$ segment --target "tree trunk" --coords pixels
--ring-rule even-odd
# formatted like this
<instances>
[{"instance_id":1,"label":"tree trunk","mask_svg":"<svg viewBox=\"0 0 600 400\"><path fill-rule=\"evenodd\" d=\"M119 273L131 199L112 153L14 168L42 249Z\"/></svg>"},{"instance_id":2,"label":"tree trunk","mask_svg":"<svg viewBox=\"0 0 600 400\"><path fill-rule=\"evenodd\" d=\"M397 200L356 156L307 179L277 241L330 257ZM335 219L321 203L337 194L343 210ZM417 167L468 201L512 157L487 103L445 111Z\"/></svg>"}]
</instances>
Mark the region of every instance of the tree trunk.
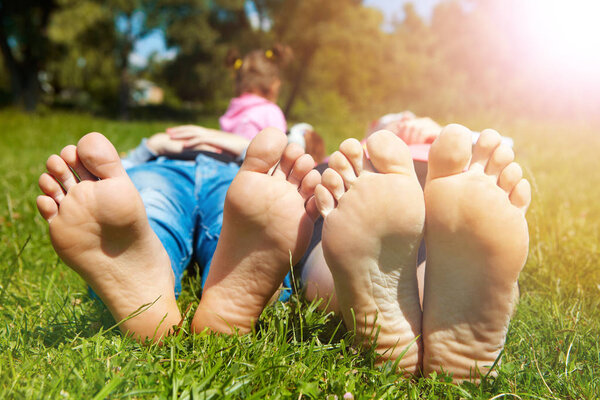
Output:
<instances>
[{"instance_id":1,"label":"tree trunk","mask_svg":"<svg viewBox=\"0 0 600 400\"><path fill-rule=\"evenodd\" d=\"M130 79L128 70L126 62L121 68L120 75L119 98L119 117L124 120L128 120L130 116L129 113L130 87Z\"/></svg>"},{"instance_id":2,"label":"tree trunk","mask_svg":"<svg viewBox=\"0 0 600 400\"><path fill-rule=\"evenodd\" d=\"M28 112L35 111L40 96L40 86L38 74L42 69L46 58L49 44L46 35L46 31L51 13L57 8L57 4L52 0L48 0L28 5L21 4L17 6L13 4L9 5L0 3L0 51L9 74L14 103L21 106ZM17 32L25 33L25 40L19 44L21 56L19 60L8 42L9 35L6 29L6 21L18 19L24 17L25 22ZM29 14L37 10L41 11L41 17L36 24ZM30 6L36 9L31 11Z\"/></svg>"},{"instance_id":3,"label":"tree trunk","mask_svg":"<svg viewBox=\"0 0 600 400\"><path fill-rule=\"evenodd\" d=\"M300 61L298 70L292 84L292 89L289 97L284 108L284 114L288 116L299 93L307 72L312 61L312 59L316 51L316 45L305 52L304 55Z\"/></svg>"},{"instance_id":4,"label":"tree trunk","mask_svg":"<svg viewBox=\"0 0 600 400\"><path fill-rule=\"evenodd\" d=\"M22 89L21 96L22 104L26 112L32 112L36 110L37 105L39 101L40 90L40 86L37 71L35 68L26 68L23 72L21 77L22 81Z\"/></svg>"}]
</instances>

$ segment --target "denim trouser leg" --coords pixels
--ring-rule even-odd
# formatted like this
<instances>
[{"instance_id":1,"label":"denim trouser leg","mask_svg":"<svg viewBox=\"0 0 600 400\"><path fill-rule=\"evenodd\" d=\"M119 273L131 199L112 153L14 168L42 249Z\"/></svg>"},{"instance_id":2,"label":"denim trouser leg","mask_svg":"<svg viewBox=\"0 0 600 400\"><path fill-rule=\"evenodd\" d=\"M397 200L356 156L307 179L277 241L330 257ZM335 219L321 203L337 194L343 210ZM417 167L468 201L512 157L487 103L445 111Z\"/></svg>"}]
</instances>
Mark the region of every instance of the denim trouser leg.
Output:
<instances>
[{"instance_id":1,"label":"denim trouser leg","mask_svg":"<svg viewBox=\"0 0 600 400\"><path fill-rule=\"evenodd\" d=\"M159 159L130 168L127 172L141 195L151 227L165 248L170 258L173 271L175 275L175 293L177 297L180 293L182 276L192 257L195 214L196 207L194 194L195 180L195 162L160 158Z\"/></svg>"}]
</instances>

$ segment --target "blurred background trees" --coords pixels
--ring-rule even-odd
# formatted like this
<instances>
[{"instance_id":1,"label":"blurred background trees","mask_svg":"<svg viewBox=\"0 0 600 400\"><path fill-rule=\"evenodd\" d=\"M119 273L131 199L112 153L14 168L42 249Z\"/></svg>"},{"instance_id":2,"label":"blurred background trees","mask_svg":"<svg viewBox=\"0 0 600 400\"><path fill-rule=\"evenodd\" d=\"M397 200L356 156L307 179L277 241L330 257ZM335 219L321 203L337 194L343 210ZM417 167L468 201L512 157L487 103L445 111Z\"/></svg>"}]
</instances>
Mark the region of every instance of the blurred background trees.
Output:
<instances>
[{"instance_id":1,"label":"blurred background trees","mask_svg":"<svg viewBox=\"0 0 600 400\"><path fill-rule=\"evenodd\" d=\"M224 66L225 53L235 47L243 53L258 47L267 48L275 43L287 44L294 50L295 58L287 70L280 103L288 117L313 121L325 114L368 119L383 113L410 108L421 114L450 115L483 111L503 112L512 115L561 116L570 117L594 114L600 104L600 80L597 75L578 76L542 58L527 38L531 30L528 26L535 16L520 0L443 0L436 6L430 19L421 18L410 3L405 6L402 19L386 25L381 11L365 6L361 0L212 0L0 0L0 93L25 109L33 111L40 102L52 106L65 105L126 116L135 103L134 92L141 78L164 91L163 105L212 112L223 110L232 94L232 72ZM132 63L133 50L138 41L159 31L172 54L168 59L157 54L141 64Z\"/></svg>"}]
</instances>

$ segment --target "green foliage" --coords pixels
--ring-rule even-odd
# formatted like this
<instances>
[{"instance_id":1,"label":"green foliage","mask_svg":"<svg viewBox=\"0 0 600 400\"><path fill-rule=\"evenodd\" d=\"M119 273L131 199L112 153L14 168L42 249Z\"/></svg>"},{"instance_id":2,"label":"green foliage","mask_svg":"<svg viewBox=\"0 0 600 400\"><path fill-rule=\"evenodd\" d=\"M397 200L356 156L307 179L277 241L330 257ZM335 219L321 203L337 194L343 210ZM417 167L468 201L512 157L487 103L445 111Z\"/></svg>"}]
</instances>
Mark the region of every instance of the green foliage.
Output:
<instances>
[{"instance_id":1,"label":"green foliage","mask_svg":"<svg viewBox=\"0 0 600 400\"><path fill-rule=\"evenodd\" d=\"M385 398L402 399L574 398L595 399L600 388L599 334L600 231L595 223L600 216L600 176L589 172L600 168L596 150L600 145L596 127L585 123L560 125L555 123L471 115L467 124L477 130L491 125L515 139L517 157L533 184L534 200L528 214L531 237L529 260L521 276L521 301L511 325L497 378L487 380L479 386L468 384L455 385L442 375L416 380L403 379L390 365L374 368L374 354L354 352L349 345L351 338L340 325L340 321L293 296L291 302L267 307L254 333L242 337L183 335L169 338L164 345L140 345L120 335L107 311L88 297L84 282L57 258L47 238L47 226L35 211L36 181L48 156L92 130L104 132L122 152L136 145L141 137L164 129L165 123L124 123L77 114L56 113L27 115L8 110L0 111L0 156L4 161L0 170L0 183L5 190L0 211L0 398L291 398L340 399L348 391L357 399ZM184 292L178 302L183 311L191 304L183 330L187 330L197 302L198 275L192 271L185 277ZM346 122L347 131L341 129L329 139L334 142L363 128ZM334 117L322 113L319 123L323 130L338 125ZM216 117L196 122L216 126Z\"/></svg>"}]
</instances>

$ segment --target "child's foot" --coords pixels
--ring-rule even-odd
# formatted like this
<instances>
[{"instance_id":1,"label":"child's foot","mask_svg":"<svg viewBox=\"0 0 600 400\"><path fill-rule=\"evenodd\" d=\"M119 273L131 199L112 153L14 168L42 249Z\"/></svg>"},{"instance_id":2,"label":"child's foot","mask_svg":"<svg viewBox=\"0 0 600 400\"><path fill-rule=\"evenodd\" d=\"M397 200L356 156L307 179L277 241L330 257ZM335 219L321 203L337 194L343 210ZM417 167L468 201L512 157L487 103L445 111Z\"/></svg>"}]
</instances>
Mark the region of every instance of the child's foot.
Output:
<instances>
[{"instance_id":1,"label":"child's foot","mask_svg":"<svg viewBox=\"0 0 600 400\"><path fill-rule=\"evenodd\" d=\"M47 163L47 173L40 175L39 184L45 195L38 197L37 203L40 214L48 221L51 241L59 257L85 280L99 296L117 321L124 319L144 305L155 302L152 306L140 315L123 322L121 329L142 340L146 338L158 340L180 321L181 317L174 296L174 280L169 258L161 243L149 226L141 198L125 172L115 149L105 137L97 133L90 133L82 138L76 146L65 146L60 156L52 154Z\"/></svg>"},{"instance_id":2,"label":"child's foot","mask_svg":"<svg viewBox=\"0 0 600 400\"><path fill-rule=\"evenodd\" d=\"M407 146L391 132L381 131L369 137L367 144L370 160L365 159L361 144L353 138L340 144L340 151L333 154L329 162L330 168L324 172L321 185L316 188L317 206L325 219L322 243L326 260L334 279L336 295L346 326L354 331L360 343L369 347L376 339L376 349L383 361L396 359L406 352L398 364L401 369L414 374L420 367L421 342L418 338L421 332L421 316L416 271L417 252L422 238L425 214L423 193L415 174L412 160Z\"/></svg>"},{"instance_id":3,"label":"child's foot","mask_svg":"<svg viewBox=\"0 0 600 400\"><path fill-rule=\"evenodd\" d=\"M243 164L228 190L224 206L223 227L198 309L193 319L193 328L198 333L206 328L219 332L231 333L237 331L244 333L251 331L267 303L279 287L285 276L306 251L313 229L313 221L318 214L312 198L315 186L320 182L320 175L314 168L314 161L297 145L287 145L286 135L275 129L267 128L258 134L250 144Z\"/></svg>"},{"instance_id":4,"label":"child's foot","mask_svg":"<svg viewBox=\"0 0 600 400\"><path fill-rule=\"evenodd\" d=\"M497 132L489 130L483 132L471 154L471 132L458 124L447 126L432 146L429 158L429 172L425 188L427 261L423 310L424 372L443 371L453 374L455 380L472 379L476 380L487 373L503 347L513 307L517 280L528 254L528 234L525 212L531 197L529 183L522 179L522 172L518 164L512 162L514 155L511 149L500 144L501 138ZM470 161L469 169L464 171Z\"/></svg>"}]
</instances>

